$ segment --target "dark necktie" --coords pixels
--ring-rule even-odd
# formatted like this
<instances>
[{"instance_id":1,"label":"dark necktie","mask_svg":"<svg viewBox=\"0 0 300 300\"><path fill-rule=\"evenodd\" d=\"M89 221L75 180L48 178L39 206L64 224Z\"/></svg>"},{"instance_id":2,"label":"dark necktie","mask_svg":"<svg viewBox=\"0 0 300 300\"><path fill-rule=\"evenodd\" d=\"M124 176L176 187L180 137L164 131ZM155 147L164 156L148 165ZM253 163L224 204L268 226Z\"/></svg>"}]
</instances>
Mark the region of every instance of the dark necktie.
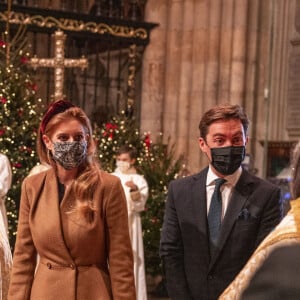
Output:
<instances>
[{"instance_id":1,"label":"dark necktie","mask_svg":"<svg viewBox=\"0 0 300 300\"><path fill-rule=\"evenodd\" d=\"M215 188L212 197L208 215L209 238L210 240L210 248L211 256L212 256L217 246L218 239L221 226L222 208L222 197L220 189L221 185L225 183L227 181L223 178L219 178L215 180Z\"/></svg>"}]
</instances>

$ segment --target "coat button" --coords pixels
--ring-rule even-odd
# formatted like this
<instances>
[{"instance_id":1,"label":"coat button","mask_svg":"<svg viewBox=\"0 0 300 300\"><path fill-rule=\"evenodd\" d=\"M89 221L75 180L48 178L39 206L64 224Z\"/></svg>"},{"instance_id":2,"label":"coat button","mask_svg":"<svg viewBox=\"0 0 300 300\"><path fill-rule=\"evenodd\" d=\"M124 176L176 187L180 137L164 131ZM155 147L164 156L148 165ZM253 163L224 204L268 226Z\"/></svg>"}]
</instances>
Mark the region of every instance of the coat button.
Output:
<instances>
[{"instance_id":1,"label":"coat button","mask_svg":"<svg viewBox=\"0 0 300 300\"><path fill-rule=\"evenodd\" d=\"M48 269L51 269L52 267L51 263L48 262L47 265Z\"/></svg>"}]
</instances>

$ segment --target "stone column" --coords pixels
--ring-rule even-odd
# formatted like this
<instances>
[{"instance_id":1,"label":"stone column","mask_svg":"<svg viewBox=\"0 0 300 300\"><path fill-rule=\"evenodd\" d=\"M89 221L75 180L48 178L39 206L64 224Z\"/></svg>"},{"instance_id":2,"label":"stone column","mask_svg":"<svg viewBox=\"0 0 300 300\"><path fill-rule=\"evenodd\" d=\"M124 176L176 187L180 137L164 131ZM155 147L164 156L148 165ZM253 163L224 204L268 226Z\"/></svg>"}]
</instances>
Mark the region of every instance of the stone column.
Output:
<instances>
[{"instance_id":1,"label":"stone column","mask_svg":"<svg viewBox=\"0 0 300 300\"><path fill-rule=\"evenodd\" d=\"M206 63L207 61L207 34L208 28L207 23L209 18L207 1L194 1L193 20L194 24L192 42L193 47L192 52L192 67L191 71L192 75L192 82L190 96L189 124L189 128L187 134L188 152L184 152L187 158L187 166L191 173L198 172L202 165L207 164L207 159L201 152L198 145L199 132L198 125L203 112L209 104L205 96L206 84L204 79L206 75L207 67Z\"/></svg>"},{"instance_id":2,"label":"stone column","mask_svg":"<svg viewBox=\"0 0 300 300\"><path fill-rule=\"evenodd\" d=\"M166 0L148 0L145 12L145 19L149 22L159 23L159 26L152 30L150 38L150 43L147 47L143 56L142 85L142 91L141 95L142 99L141 104L141 131L151 131L151 133L155 135L162 131L162 124L163 106L165 91L166 54L167 25L168 15L167 7L168 1Z\"/></svg>"},{"instance_id":3,"label":"stone column","mask_svg":"<svg viewBox=\"0 0 300 300\"><path fill-rule=\"evenodd\" d=\"M178 140L176 137L178 129L178 121L177 116L179 107L178 104L181 72L182 41L183 23L183 0L175 1L173 0L169 1L168 14L168 29L166 51L166 61L165 59L166 68L164 105L163 130L165 135L172 137L172 143L175 139L178 144Z\"/></svg>"},{"instance_id":4,"label":"stone column","mask_svg":"<svg viewBox=\"0 0 300 300\"><path fill-rule=\"evenodd\" d=\"M246 44L248 24L249 18L248 20L247 14L249 7L247 0L241 1L235 1L234 6L233 15L234 13L232 40L230 41L232 44L232 61L231 65L230 88L230 102L236 104L243 104L244 95L245 87L245 79L246 57Z\"/></svg>"}]
</instances>

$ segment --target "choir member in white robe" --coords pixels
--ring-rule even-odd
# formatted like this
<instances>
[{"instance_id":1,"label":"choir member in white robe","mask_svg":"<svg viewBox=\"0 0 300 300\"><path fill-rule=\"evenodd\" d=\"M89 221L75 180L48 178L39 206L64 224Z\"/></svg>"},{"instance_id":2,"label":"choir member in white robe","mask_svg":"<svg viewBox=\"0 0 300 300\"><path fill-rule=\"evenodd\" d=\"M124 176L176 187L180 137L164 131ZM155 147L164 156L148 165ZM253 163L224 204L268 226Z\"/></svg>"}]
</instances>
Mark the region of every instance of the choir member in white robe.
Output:
<instances>
[{"instance_id":1,"label":"choir member in white robe","mask_svg":"<svg viewBox=\"0 0 300 300\"><path fill-rule=\"evenodd\" d=\"M136 292L137 300L147 300L147 294L145 270L144 255L143 238L141 220L140 212L144 211L146 202L148 197L148 184L142 175L138 174L134 166L136 159L136 151L134 147L124 146L118 150L117 155L116 168L113 174L120 178L126 196L128 212L129 226L129 230L133 252L134 260L134 269Z\"/></svg>"},{"instance_id":2,"label":"choir member in white robe","mask_svg":"<svg viewBox=\"0 0 300 300\"><path fill-rule=\"evenodd\" d=\"M0 208L3 220L6 230L7 233L8 231L8 227L7 214L5 204L5 199L9 189L10 189L12 181L12 175L11 166L9 160L6 155L0 153Z\"/></svg>"},{"instance_id":3,"label":"choir member in white robe","mask_svg":"<svg viewBox=\"0 0 300 300\"><path fill-rule=\"evenodd\" d=\"M12 265L12 256L10 247L6 228L4 224L2 214L0 214L0 299L2 300L6 300L8 295L8 291L10 280L10 276Z\"/></svg>"},{"instance_id":4,"label":"choir member in white robe","mask_svg":"<svg viewBox=\"0 0 300 300\"><path fill-rule=\"evenodd\" d=\"M6 155L0 153L0 211L1 209L0 218L0 300L6 300L7 298L10 276L11 269L12 265L12 256L10 247L8 239L8 226L6 209L5 205L5 201L6 195L11 186L12 179L12 175L11 166L9 161Z\"/></svg>"}]
</instances>

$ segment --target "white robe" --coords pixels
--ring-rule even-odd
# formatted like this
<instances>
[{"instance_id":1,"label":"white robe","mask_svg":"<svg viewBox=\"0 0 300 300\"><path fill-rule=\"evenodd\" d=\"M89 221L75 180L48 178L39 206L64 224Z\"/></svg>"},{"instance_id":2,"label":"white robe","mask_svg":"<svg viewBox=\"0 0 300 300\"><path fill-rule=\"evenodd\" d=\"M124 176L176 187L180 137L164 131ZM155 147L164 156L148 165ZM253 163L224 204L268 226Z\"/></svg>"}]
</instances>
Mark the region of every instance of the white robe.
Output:
<instances>
[{"instance_id":1,"label":"white robe","mask_svg":"<svg viewBox=\"0 0 300 300\"><path fill-rule=\"evenodd\" d=\"M141 221L140 212L144 211L149 192L148 185L146 181L143 176L135 173L129 173L123 174L117 168L113 174L120 178L125 194L127 202L128 211L129 229L134 259L134 269L136 292L136 299L141 300L146 300L147 298L146 280L145 271L144 255L143 238ZM131 193L129 188L124 184L131 179L138 188L138 191ZM131 200L135 197L135 201Z\"/></svg>"},{"instance_id":2,"label":"white robe","mask_svg":"<svg viewBox=\"0 0 300 300\"><path fill-rule=\"evenodd\" d=\"M11 186L12 178L12 174L11 167L10 163L8 159L4 154L0 154L0 208L3 219L3 222L5 226L6 230L7 233L8 231L7 212L6 213L5 201L6 195Z\"/></svg>"},{"instance_id":3,"label":"white robe","mask_svg":"<svg viewBox=\"0 0 300 300\"><path fill-rule=\"evenodd\" d=\"M6 229L3 221L2 214L0 214L0 300L6 300L7 298L10 279L10 275L12 266L12 256Z\"/></svg>"},{"instance_id":4,"label":"white robe","mask_svg":"<svg viewBox=\"0 0 300 300\"><path fill-rule=\"evenodd\" d=\"M10 163L8 159L4 154L0 154L0 207L1 211L0 218L0 299L3 300L7 299L8 288L9 286L10 273L12 265L12 256L10 247L8 239L8 232L7 217L5 205L5 198L7 193L11 186L12 175Z\"/></svg>"}]
</instances>

